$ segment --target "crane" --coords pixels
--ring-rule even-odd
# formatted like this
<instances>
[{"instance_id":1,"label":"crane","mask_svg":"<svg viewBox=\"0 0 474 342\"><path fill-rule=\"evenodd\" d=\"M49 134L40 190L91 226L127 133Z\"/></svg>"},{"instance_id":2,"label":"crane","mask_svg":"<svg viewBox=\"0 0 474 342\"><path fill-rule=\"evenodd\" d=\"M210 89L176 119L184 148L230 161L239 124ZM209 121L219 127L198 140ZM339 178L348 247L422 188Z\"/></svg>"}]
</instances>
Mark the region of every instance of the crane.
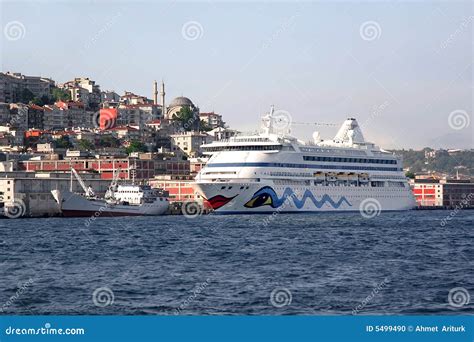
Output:
<instances>
[{"instance_id":1,"label":"crane","mask_svg":"<svg viewBox=\"0 0 474 342\"><path fill-rule=\"evenodd\" d=\"M87 197L94 197L96 196L91 186L87 187L86 185L78 173L75 169L71 167L71 193L72 191L72 176L73 174L83 189Z\"/></svg>"}]
</instances>

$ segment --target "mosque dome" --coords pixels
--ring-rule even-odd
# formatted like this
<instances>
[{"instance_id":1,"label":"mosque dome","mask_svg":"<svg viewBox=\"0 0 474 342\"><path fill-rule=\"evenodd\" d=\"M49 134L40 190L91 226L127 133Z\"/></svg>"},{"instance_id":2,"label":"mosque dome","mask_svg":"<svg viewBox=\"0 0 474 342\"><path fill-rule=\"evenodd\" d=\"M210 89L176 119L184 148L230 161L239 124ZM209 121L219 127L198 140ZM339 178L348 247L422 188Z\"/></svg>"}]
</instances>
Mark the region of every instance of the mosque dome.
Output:
<instances>
[{"instance_id":1,"label":"mosque dome","mask_svg":"<svg viewBox=\"0 0 474 342\"><path fill-rule=\"evenodd\" d=\"M189 98L185 97L177 97L170 102L169 107L188 106L194 107L194 105L192 101Z\"/></svg>"}]
</instances>

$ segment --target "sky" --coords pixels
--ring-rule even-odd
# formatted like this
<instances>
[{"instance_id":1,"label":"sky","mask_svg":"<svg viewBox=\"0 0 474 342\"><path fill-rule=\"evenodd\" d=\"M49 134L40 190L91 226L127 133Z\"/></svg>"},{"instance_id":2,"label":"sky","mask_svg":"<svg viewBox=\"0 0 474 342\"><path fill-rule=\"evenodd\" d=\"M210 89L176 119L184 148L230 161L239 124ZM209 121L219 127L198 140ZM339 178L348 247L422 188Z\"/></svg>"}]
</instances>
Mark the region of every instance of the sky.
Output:
<instances>
[{"instance_id":1,"label":"sky","mask_svg":"<svg viewBox=\"0 0 474 342\"><path fill-rule=\"evenodd\" d=\"M243 131L251 131L258 128L261 115L274 105L276 110L288 111L292 121L292 134L304 140L310 139L314 131L320 131L323 138L332 138L338 127L317 125L321 123L341 124L347 116L357 118L367 139L384 148L474 148L473 97L473 37L474 11L472 1L362 2L345 1L291 2L208 1L198 2L160 1L1 1L1 70L50 77L60 83L82 76L95 80L103 90L114 90L121 95L125 90L152 97L153 80L165 80L167 102L178 96L187 96L204 112L214 111L222 114L229 127Z\"/></svg>"}]
</instances>

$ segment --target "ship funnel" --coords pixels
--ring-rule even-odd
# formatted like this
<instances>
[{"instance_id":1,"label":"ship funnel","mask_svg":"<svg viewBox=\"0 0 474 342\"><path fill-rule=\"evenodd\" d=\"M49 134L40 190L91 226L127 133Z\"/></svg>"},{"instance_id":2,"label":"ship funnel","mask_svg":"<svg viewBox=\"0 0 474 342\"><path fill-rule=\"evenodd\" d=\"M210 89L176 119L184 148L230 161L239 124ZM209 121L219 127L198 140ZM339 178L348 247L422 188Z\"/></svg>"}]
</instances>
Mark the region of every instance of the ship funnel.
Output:
<instances>
[{"instance_id":1,"label":"ship funnel","mask_svg":"<svg viewBox=\"0 0 474 342\"><path fill-rule=\"evenodd\" d=\"M313 142L316 144L320 142L321 140L321 136L319 131L316 131L312 134Z\"/></svg>"},{"instance_id":2,"label":"ship funnel","mask_svg":"<svg viewBox=\"0 0 474 342\"><path fill-rule=\"evenodd\" d=\"M352 143L361 144L366 143L359 125L355 117L346 119L337 133L334 139L335 142L347 143L352 144Z\"/></svg>"}]
</instances>

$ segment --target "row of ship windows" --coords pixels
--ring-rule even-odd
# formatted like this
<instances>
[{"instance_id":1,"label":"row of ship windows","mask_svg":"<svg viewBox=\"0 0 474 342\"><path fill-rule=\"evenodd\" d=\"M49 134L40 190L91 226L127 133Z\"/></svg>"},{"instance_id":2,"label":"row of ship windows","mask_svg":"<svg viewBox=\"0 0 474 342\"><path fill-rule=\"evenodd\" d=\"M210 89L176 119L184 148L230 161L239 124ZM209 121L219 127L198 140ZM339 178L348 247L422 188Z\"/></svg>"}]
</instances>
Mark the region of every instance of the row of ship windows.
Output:
<instances>
[{"instance_id":1,"label":"row of ship windows","mask_svg":"<svg viewBox=\"0 0 474 342\"><path fill-rule=\"evenodd\" d=\"M406 180L406 177L404 176L391 175L385 176L371 175L371 178L374 179L379 179L383 180L394 179Z\"/></svg>"},{"instance_id":2,"label":"row of ship windows","mask_svg":"<svg viewBox=\"0 0 474 342\"><path fill-rule=\"evenodd\" d=\"M272 150L280 150L282 146L278 145L257 145L255 146L233 146L211 147L206 147L205 146L204 151L209 152L232 151L251 151Z\"/></svg>"},{"instance_id":3,"label":"row of ship windows","mask_svg":"<svg viewBox=\"0 0 474 342\"><path fill-rule=\"evenodd\" d=\"M383 167L361 166L339 165L329 165L307 164L278 163L254 162L242 163L211 163L206 166L210 168L213 167L268 167L291 168L295 168L322 169L330 169L357 170L363 170L386 171L402 171L402 168L394 167Z\"/></svg>"},{"instance_id":4,"label":"row of ship windows","mask_svg":"<svg viewBox=\"0 0 474 342\"><path fill-rule=\"evenodd\" d=\"M359 163L385 164L397 164L397 161L392 159L378 159L356 158L351 158L331 157L309 156L303 156L304 161L315 161L336 162Z\"/></svg>"},{"instance_id":5,"label":"row of ship windows","mask_svg":"<svg viewBox=\"0 0 474 342\"><path fill-rule=\"evenodd\" d=\"M299 180L274 180L274 183L280 185L305 185L328 186L335 186L358 187L373 187L371 188L377 187L381 188L382 187L402 188L406 187L404 182L390 181L386 183L379 181L372 181L363 183L355 181L321 181Z\"/></svg>"},{"instance_id":6,"label":"row of ship windows","mask_svg":"<svg viewBox=\"0 0 474 342\"><path fill-rule=\"evenodd\" d=\"M329 149L317 148L312 148L300 147L300 151L302 152L317 153L329 153L333 154L352 155L357 155L364 156L367 154L366 153L362 151L352 150Z\"/></svg>"},{"instance_id":7,"label":"row of ship windows","mask_svg":"<svg viewBox=\"0 0 474 342\"><path fill-rule=\"evenodd\" d=\"M374 195L374 198L391 198L406 197L406 194L400 194L396 193L398 194L387 195L383 195L377 194L379 195ZM349 199L356 198L370 198L366 195L362 194L362 195L361 195L350 194L346 195Z\"/></svg>"},{"instance_id":8,"label":"row of ship windows","mask_svg":"<svg viewBox=\"0 0 474 342\"><path fill-rule=\"evenodd\" d=\"M393 188L387 189L387 187L383 188L372 187L368 186L361 186L359 187L348 187L343 190L346 191L352 191L359 192L362 190L366 190L371 192L390 191L390 193L394 193L394 191L406 193L404 192L406 191L402 188ZM304 188L297 187L293 187L293 191L298 191L304 193L304 191L309 190L311 191L313 188L304 187ZM275 186L276 191L277 190L286 190L284 189L288 186ZM329 188L333 187L337 187L337 185L332 185L334 186L328 186ZM318 185L322 187L324 186Z\"/></svg>"}]
</instances>

